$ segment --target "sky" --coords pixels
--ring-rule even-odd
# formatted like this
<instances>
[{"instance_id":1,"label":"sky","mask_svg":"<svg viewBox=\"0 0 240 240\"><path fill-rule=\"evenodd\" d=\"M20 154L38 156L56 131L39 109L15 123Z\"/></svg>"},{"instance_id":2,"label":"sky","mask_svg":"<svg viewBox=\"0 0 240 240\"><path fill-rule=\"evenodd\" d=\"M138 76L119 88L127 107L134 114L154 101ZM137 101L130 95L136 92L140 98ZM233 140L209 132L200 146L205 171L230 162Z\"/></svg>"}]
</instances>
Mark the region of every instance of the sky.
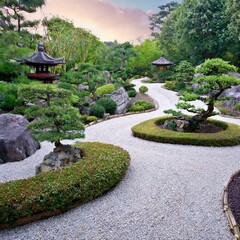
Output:
<instances>
[{"instance_id":1,"label":"sky","mask_svg":"<svg viewBox=\"0 0 240 240\"><path fill-rule=\"evenodd\" d=\"M172 0L98 0L46 0L46 5L38 13L41 17L48 16L46 17L58 16L73 21L75 26L85 28L89 30L103 41L112 41L116 40L121 43L126 41L135 42L138 40L143 40L149 37L151 33L149 27L149 16L153 13L158 12L158 6L165 4Z\"/></svg>"}]
</instances>

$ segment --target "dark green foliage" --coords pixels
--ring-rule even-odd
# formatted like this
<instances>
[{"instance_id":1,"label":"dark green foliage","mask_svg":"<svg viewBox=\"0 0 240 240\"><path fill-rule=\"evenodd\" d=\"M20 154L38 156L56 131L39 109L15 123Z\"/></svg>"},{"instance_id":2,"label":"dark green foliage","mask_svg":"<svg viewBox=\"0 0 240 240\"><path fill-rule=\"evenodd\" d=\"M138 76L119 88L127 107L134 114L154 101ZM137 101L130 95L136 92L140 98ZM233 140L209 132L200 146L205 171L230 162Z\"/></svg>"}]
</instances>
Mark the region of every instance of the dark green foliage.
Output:
<instances>
[{"instance_id":1,"label":"dark green foliage","mask_svg":"<svg viewBox=\"0 0 240 240\"><path fill-rule=\"evenodd\" d=\"M158 78L163 81L170 81L174 79L174 67L170 67L170 68L164 71L165 72L158 73Z\"/></svg>"},{"instance_id":2,"label":"dark green foliage","mask_svg":"<svg viewBox=\"0 0 240 240\"><path fill-rule=\"evenodd\" d=\"M129 97L132 98L136 97L137 93L135 89L133 89L128 91L127 92Z\"/></svg>"},{"instance_id":3,"label":"dark green foliage","mask_svg":"<svg viewBox=\"0 0 240 240\"><path fill-rule=\"evenodd\" d=\"M175 72L174 76L175 80L180 81L178 82L183 82L187 83L192 81L193 77L194 77L195 69L192 64L187 61L181 61L175 68Z\"/></svg>"},{"instance_id":4,"label":"dark green foliage","mask_svg":"<svg viewBox=\"0 0 240 240\"><path fill-rule=\"evenodd\" d=\"M175 86L175 90L177 91L184 90L186 87L186 83L184 82L177 82Z\"/></svg>"},{"instance_id":5,"label":"dark green foliage","mask_svg":"<svg viewBox=\"0 0 240 240\"><path fill-rule=\"evenodd\" d=\"M141 86L139 89L139 92L142 94L146 94L144 93L148 92L148 88L145 86Z\"/></svg>"},{"instance_id":6,"label":"dark green foliage","mask_svg":"<svg viewBox=\"0 0 240 240\"><path fill-rule=\"evenodd\" d=\"M197 133L177 132L160 128L159 125L162 125L167 120L173 119L170 117L160 117L162 118L157 118L146 121L139 124L133 127L132 130L134 136L147 140L156 142L176 144L191 145L206 146L219 147L240 145L240 126L233 124L229 124L224 122L213 120L208 120L207 122L215 125L224 129L225 130L215 133L207 134L201 133Z\"/></svg>"},{"instance_id":7,"label":"dark green foliage","mask_svg":"<svg viewBox=\"0 0 240 240\"><path fill-rule=\"evenodd\" d=\"M154 104L147 102L143 100L139 100L137 101L130 107L128 111L133 112L143 111L148 110L154 108L155 108Z\"/></svg>"},{"instance_id":8,"label":"dark green foliage","mask_svg":"<svg viewBox=\"0 0 240 240\"><path fill-rule=\"evenodd\" d=\"M47 84L36 84L34 85L26 86L20 89L19 93L19 97L26 102L36 103L37 101L42 100L42 104L36 104L33 106L26 109L25 113L26 117L31 118L35 118L35 121L30 124L29 125L35 139L41 141L47 140L52 142L59 143L63 139L71 139L80 138L84 136L84 127L81 121L81 117L78 109L73 107L72 104L75 100L75 96L69 91L64 89L60 89L53 85Z\"/></svg>"},{"instance_id":9,"label":"dark green foliage","mask_svg":"<svg viewBox=\"0 0 240 240\"><path fill-rule=\"evenodd\" d=\"M8 62L6 61L2 61L4 62L0 62L0 81L11 82L19 76L23 74L24 72L24 67L17 63Z\"/></svg>"},{"instance_id":10,"label":"dark green foliage","mask_svg":"<svg viewBox=\"0 0 240 240\"><path fill-rule=\"evenodd\" d=\"M21 102L18 98L18 93L17 95L18 90L18 86L14 84L2 82L0 82L0 109L4 110L9 111L14 109L14 107L18 106L22 103Z\"/></svg>"},{"instance_id":11,"label":"dark green foliage","mask_svg":"<svg viewBox=\"0 0 240 240\"><path fill-rule=\"evenodd\" d=\"M116 102L113 99L109 98L99 98L101 99L97 100L96 104L101 106L104 107L106 113L113 114L115 113L117 106Z\"/></svg>"},{"instance_id":12,"label":"dark green foliage","mask_svg":"<svg viewBox=\"0 0 240 240\"><path fill-rule=\"evenodd\" d=\"M103 118L105 113L105 108L103 106L96 104L95 104L91 106L90 109L90 115L92 115L98 118Z\"/></svg>"},{"instance_id":13,"label":"dark green foliage","mask_svg":"<svg viewBox=\"0 0 240 240\"><path fill-rule=\"evenodd\" d=\"M136 90L134 89L135 85L128 82L126 82L126 84L125 82L123 86L126 91L132 90Z\"/></svg>"},{"instance_id":14,"label":"dark green foliage","mask_svg":"<svg viewBox=\"0 0 240 240\"><path fill-rule=\"evenodd\" d=\"M83 151L84 155L83 159L76 163L55 172L40 175L26 179L9 182L0 184L0 226L2 227L4 223L6 227L13 225L20 219L49 211L61 210L62 213L72 206L77 203L82 204L102 195L116 185L123 177L130 163L130 156L126 151L116 146L99 143L81 143L80 146Z\"/></svg>"}]
</instances>

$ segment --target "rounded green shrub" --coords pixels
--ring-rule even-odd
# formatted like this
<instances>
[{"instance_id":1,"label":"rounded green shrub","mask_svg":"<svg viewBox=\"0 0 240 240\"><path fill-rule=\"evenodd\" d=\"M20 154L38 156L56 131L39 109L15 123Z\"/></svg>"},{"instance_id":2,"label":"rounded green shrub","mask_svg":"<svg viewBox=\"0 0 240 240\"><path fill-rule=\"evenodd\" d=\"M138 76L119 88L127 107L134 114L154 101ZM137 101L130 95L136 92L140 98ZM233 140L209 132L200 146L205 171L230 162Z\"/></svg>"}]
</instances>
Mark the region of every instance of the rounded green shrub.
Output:
<instances>
[{"instance_id":1,"label":"rounded green shrub","mask_svg":"<svg viewBox=\"0 0 240 240\"><path fill-rule=\"evenodd\" d=\"M112 84L107 84L102 86L98 88L97 88L96 92L97 96L101 97L106 94L110 94L115 90L115 86Z\"/></svg>"},{"instance_id":2,"label":"rounded green shrub","mask_svg":"<svg viewBox=\"0 0 240 240\"><path fill-rule=\"evenodd\" d=\"M104 107L106 113L113 114L115 113L117 106L116 102L113 99L109 98L99 98L101 99L97 100L96 104L100 105L100 106Z\"/></svg>"},{"instance_id":3,"label":"rounded green shrub","mask_svg":"<svg viewBox=\"0 0 240 240\"><path fill-rule=\"evenodd\" d=\"M146 86L142 86L139 88L139 92L143 94L146 94L144 93L148 92L148 88Z\"/></svg>"},{"instance_id":4,"label":"rounded green shrub","mask_svg":"<svg viewBox=\"0 0 240 240\"><path fill-rule=\"evenodd\" d=\"M95 104L91 106L90 109L90 115L94 116L98 118L103 118L105 113L105 108L103 106L96 104Z\"/></svg>"},{"instance_id":5,"label":"rounded green shrub","mask_svg":"<svg viewBox=\"0 0 240 240\"><path fill-rule=\"evenodd\" d=\"M129 97L132 98L136 97L137 93L135 89L131 89L133 90L130 90L127 92Z\"/></svg>"},{"instance_id":6,"label":"rounded green shrub","mask_svg":"<svg viewBox=\"0 0 240 240\"><path fill-rule=\"evenodd\" d=\"M164 85L166 89L171 90L175 90L176 86L176 81L165 81L165 85Z\"/></svg>"},{"instance_id":7,"label":"rounded green shrub","mask_svg":"<svg viewBox=\"0 0 240 240\"><path fill-rule=\"evenodd\" d=\"M129 109L130 112L137 112L144 111L145 110L144 106L136 105L132 105Z\"/></svg>"},{"instance_id":8,"label":"rounded green shrub","mask_svg":"<svg viewBox=\"0 0 240 240\"><path fill-rule=\"evenodd\" d=\"M184 90L186 87L186 83L184 82L177 82L175 88L175 90L180 91L180 90Z\"/></svg>"},{"instance_id":9,"label":"rounded green shrub","mask_svg":"<svg viewBox=\"0 0 240 240\"><path fill-rule=\"evenodd\" d=\"M135 102L129 109L130 112L134 112L143 111L151 109L155 107L154 104L147 102L143 100L139 100Z\"/></svg>"},{"instance_id":10,"label":"rounded green shrub","mask_svg":"<svg viewBox=\"0 0 240 240\"><path fill-rule=\"evenodd\" d=\"M95 116L87 116L85 122L86 120L87 125L88 124L92 122L97 122L97 117Z\"/></svg>"},{"instance_id":11,"label":"rounded green shrub","mask_svg":"<svg viewBox=\"0 0 240 240\"><path fill-rule=\"evenodd\" d=\"M132 128L132 132L135 137L138 137L146 140L164 143L178 144L189 145L210 146L214 147L227 146L231 146L240 145L240 126L233 124L226 123L221 121L211 120L205 121L207 122L220 127L225 130L215 133L202 133L182 132L178 132L160 128L159 125L163 124L167 120L171 120L173 117L162 117L148 120L141 123L137 125Z\"/></svg>"},{"instance_id":12,"label":"rounded green shrub","mask_svg":"<svg viewBox=\"0 0 240 240\"><path fill-rule=\"evenodd\" d=\"M240 103L236 103L235 106L236 109L240 110Z\"/></svg>"},{"instance_id":13,"label":"rounded green shrub","mask_svg":"<svg viewBox=\"0 0 240 240\"><path fill-rule=\"evenodd\" d=\"M10 227L40 219L50 215L56 215L70 209L74 206L83 204L97 197L102 195L118 184L127 170L130 162L130 157L128 152L119 147L107 144L99 143L86 143L77 143L83 151L83 159L69 166L53 172L42 174L26 179L18 180L0 184L0 229Z\"/></svg>"}]
</instances>

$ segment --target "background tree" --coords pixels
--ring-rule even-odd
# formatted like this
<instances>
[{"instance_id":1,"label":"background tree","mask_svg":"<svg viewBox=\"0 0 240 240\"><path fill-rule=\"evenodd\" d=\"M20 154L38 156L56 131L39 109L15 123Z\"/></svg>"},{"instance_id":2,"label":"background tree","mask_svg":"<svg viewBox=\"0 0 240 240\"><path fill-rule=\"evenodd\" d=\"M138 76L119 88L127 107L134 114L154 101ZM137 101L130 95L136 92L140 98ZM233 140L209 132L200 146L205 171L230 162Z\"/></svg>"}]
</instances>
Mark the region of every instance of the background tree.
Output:
<instances>
[{"instance_id":1,"label":"background tree","mask_svg":"<svg viewBox=\"0 0 240 240\"><path fill-rule=\"evenodd\" d=\"M149 40L151 39L146 39L146 40L138 45L134 46L133 49L135 51L135 55L131 57L127 60L126 66L130 68L134 69L135 72L139 74L143 74L143 75L148 71L152 70L151 67L152 66L150 63L157 59L161 54L159 48L158 44L157 46L157 41Z\"/></svg>"},{"instance_id":2,"label":"background tree","mask_svg":"<svg viewBox=\"0 0 240 240\"><path fill-rule=\"evenodd\" d=\"M24 13L32 13L36 12L37 8L38 8L45 4L45 0L2 0L0 3L0 17L3 22L1 23L11 29L16 30L19 32L23 29L21 28L27 28L36 26L39 22L40 21L30 21L25 19Z\"/></svg>"},{"instance_id":3,"label":"background tree","mask_svg":"<svg viewBox=\"0 0 240 240\"><path fill-rule=\"evenodd\" d=\"M189 121L191 128L198 128L199 124L205 121L210 117L215 115L214 110L214 103L223 92L225 90L229 88L234 85L240 84L240 80L226 74L232 71L236 71L235 67L227 62L217 58L217 59L206 60L201 66L196 68L196 72L204 75L197 78L193 81L201 87L208 92L207 96L202 96L198 94L191 92L185 92L181 98L180 96L180 101L177 105L176 104L177 108L187 110L188 112L196 114L186 121ZM196 100L201 100L207 105L207 109L196 108L194 104L189 103L189 101L193 101ZM177 115L184 115L180 112L175 112L171 110L168 110L164 113L173 113Z\"/></svg>"},{"instance_id":4,"label":"background tree","mask_svg":"<svg viewBox=\"0 0 240 240\"><path fill-rule=\"evenodd\" d=\"M64 139L69 139L82 138L84 135L84 127L81 121L81 117L78 109L73 107L71 104L71 98L72 94L69 90L59 89L53 85L38 84L24 87L20 89L19 94L20 99L21 99L27 103L34 103L34 106L28 107L25 113L26 117L30 118L34 118L35 120L29 124L29 129L30 128L36 140L42 141L47 140L55 143L55 146L62 147L61 140ZM41 104L35 103L41 99Z\"/></svg>"},{"instance_id":5,"label":"background tree","mask_svg":"<svg viewBox=\"0 0 240 240\"><path fill-rule=\"evenodd\" d=\"M89 63L94 64L98 62L99 54L101 49L104 45L99 39L88 31L80 28L75 28L72 22L62 19L58 17L54 17L50 20L44 19L44 25L47 26L47 34L46 39L47 37L46 48L48 53L53 56L64 56L66 61L66 69L67 71L75 67L75 65L85 63Z\"/></svg>"},{"instance_id":6,"label":"background tree","mask_svg":"<svg viewBox=\"0 0 240 240\"><path fill-rule=\"evenodd\" d=\"M159 37L159 33L162 29L162 27L164 23L173 10L177 8L179 5L179 3L173 1L164 5L162 5L158 7L160 10L157 14L153 14L153 15L149 17L150 23L150 28L153 32L152 31L152 36L157 37L155 38Z\"/></svg>"}]
</instances>

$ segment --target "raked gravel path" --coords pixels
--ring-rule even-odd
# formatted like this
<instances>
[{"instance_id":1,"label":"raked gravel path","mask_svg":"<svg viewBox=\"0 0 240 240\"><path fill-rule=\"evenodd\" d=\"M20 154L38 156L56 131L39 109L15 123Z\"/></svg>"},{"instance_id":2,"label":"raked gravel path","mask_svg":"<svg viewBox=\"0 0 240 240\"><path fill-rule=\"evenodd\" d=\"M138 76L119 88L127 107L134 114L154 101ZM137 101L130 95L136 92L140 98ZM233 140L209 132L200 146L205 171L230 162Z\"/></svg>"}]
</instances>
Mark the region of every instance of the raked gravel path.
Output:
<instances>
[{"instance_id":1,"label":"raked gravel path","mask_svg":"<svg viewBox=\"0 0 240 240\"><path fill-rule=\"evenodd\" d=\"M240 168L240 146L218 148L174 145L151 142L132 137L131 132L131 127L145 120L163 115L163 109L172 108L178 99L175 93L161 88L161 84L143 84L148 86L150 95L159 103L159 109L153 112L117 118L94 125L86 129L86 139L81 141L99 141L120 146L128 151L132 157L131 165L126 175L120 184L107 194L84 205L58 216L8 230L0 231L0 240L26 240L30 239L35 240L125 240L228 240L234 239L228 228L228 224L222 209L222 200L224 184L234 172ZM42 149L29 158L21 162L0 165L0 181L26 177L33 175L35 165L41 162L43 155L51 151L53 147L51 143L43 142ZM227 118L226 121L240 124L240 120ZM135 79L134 83L139 87L142 83Z\"/></svg>"}]
</instances>

